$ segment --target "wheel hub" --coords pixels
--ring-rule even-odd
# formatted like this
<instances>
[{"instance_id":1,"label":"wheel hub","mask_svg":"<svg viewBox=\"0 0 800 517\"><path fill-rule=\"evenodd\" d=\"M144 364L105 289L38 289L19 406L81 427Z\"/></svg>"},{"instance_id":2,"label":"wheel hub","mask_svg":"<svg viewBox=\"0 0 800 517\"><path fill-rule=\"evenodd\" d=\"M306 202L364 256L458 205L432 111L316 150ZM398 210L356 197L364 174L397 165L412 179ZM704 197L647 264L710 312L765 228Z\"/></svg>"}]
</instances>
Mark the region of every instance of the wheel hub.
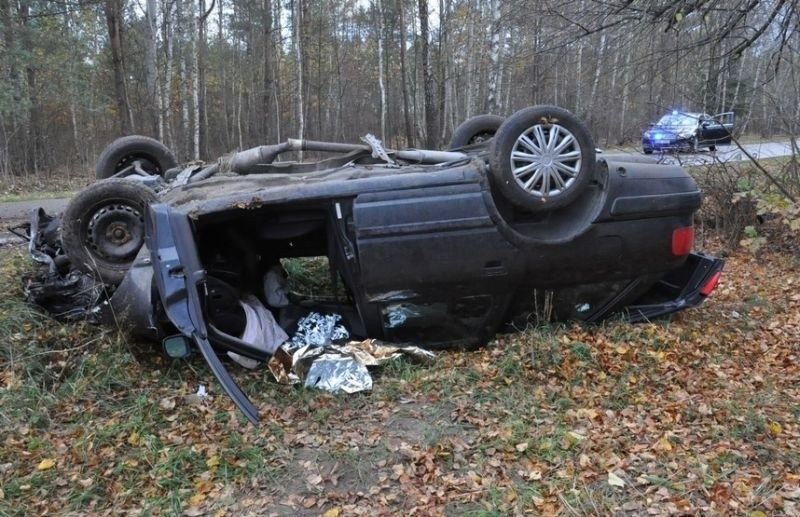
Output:
<instances>
[{"instance_id":1,"label":"wheel hub","mask_svg":"<svg viewBox=\"0 0 800 517\"><path fill-rule=\"evenodd\" d=\"M537 124L521 134L512 149L511 166L516 182L532 196L544 198L557 196L568 190L580 173L581 165L581 149L574 134L559 124Z\"/></svg>"},{"instance_id":2,"label":"wheel hub","mask_svg":"<svg viewBox=\"0 0 800 517\"><path fill-rule=\"evenodd\" d=\"M132 237L129 229L126 223L122 222L114 222L108 226L106 233L106 238L115 245L121 245L130 241Z\"/></svg>"},{"instance_id":3,"label":"wheel hub","mask_svg":"<svg viewBox=\"0 0 800 517\"><path fill-rule=\"evenodd\" d=\"M102 207L94 213L88 224L85 242L86 246L100 258L114 262L126 262L135 256L144 241L144 219L141 210L137 207L122 203L114 203Z\"/></svg>"}]
</instances>

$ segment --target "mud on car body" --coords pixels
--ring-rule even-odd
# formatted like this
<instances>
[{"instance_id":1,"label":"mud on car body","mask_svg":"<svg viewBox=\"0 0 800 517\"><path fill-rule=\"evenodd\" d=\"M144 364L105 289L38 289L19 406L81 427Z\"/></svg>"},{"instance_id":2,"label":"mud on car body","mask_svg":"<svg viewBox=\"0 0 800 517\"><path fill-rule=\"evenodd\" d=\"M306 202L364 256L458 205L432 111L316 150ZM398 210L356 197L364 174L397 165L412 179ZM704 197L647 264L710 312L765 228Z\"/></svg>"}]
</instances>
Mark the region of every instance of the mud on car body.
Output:
<instances>
[{"instance_id":1,"label":"mud on car body","mask_svg":"<svg viewBox=\"0 0 800 517\"><path fill-rule=\"evenodd\" d=\"M312 309L340 313L354 336L424 344L431 347L484 345L496 332L524 326L543 292L552 299L555 318L593 322L617 313L636 321L667 314L699 304L713 291L724 262L693 251L692 219L702 200L696 184L679 166L656 164L645 158L605 155L598 159L586 126L563 108L536 105L504 119L496 117L462 125L449 151L389 150L369 135L363 145L293 140L240 152L205 166L162 167L163 148L134 146L135 157L117 156L97 170L102 179L74 198L62 223L65 253L74 268L111 286L114 294L98 306L101 319L121 321L132 330L178 351L192 345L200 350L226 391L250 420L257 421L257 410L231 379L217 352L232 352L263 362L270 353L243 338L245 321L235 301L249 295L260 299L288 331L294 314ZM265 278L291 257L327 257L331 281L345 296L314 299L292 296L287 304L270 303ZM335 157L310 163L276 162L279 154L300 149L333 152Z\"/></svg>"}]
</instances>

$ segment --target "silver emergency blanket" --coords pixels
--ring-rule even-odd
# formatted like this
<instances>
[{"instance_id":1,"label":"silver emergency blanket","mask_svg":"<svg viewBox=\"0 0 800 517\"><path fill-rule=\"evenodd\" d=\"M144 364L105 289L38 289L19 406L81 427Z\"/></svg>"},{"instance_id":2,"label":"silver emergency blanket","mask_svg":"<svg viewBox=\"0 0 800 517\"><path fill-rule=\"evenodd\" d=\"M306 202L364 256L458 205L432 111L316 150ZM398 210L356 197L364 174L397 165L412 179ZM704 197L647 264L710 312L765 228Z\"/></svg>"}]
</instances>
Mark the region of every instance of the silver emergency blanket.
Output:
<instances>
[{"instance_id":1,"label":"silver emergency blanket","mask_svg":"<svg viewBox=\"0 0 800 517\"><path fill-rule=\"evenodd\" d=\"M292 339L290 349L299 348L308 345L319 347L327 346L333 342L344 341L350 337L349 333L343 325L339 324L341 316L337 314L331 314L323 315L318 313L312 312L298 321L298 327L296 332Z\"/></svg>"},{"instance_id":2,"label":"silver emergency blanket","mask_svg":"<svg viewBox=\"0 0 800 517\"><path fill-rule=\"evenodd\" d=\"M390 345L375 339L368 339L360 342L354 341L340 345L332 344L321 346L306 345L291 351L284 346L275 353L268 363L268 367L277 381L283 384L302 384L306 387L311 387L333 392L343 391L349 393L372 390L373 381L367 367L378 366L389 361L404 357L418 363L431 363L436 356L431 352L415 346L404 346Z\"/></svg>"}]
</instances>

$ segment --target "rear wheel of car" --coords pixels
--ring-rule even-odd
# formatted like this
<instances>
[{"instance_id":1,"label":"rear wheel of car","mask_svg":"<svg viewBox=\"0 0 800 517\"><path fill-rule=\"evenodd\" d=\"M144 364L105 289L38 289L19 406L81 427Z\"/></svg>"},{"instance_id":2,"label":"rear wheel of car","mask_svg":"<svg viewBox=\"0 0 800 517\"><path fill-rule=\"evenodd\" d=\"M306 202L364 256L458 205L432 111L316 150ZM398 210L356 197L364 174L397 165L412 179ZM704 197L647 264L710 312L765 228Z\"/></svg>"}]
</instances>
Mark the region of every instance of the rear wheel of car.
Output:
<instances>
[{"instance_id":1,"label":"rear wheel of car","mask_svg":"<svg viewBox=\"0 0 800 517\"><path fill-rule=\"evenodd\" d=\"M109 178L129 168L133 169L137 164L139 169L149 174L163 176L165 171L176 166L176 161L174 155L164 144L152 138L140 135L132 135L116 139L101 152L96 167L96 178L101 179Z\"/></svg>"},{"instance_id":2,"label":"rear wheel of car","mask_svg":"<svg viewBox=\"0 0 800 517\"><path fill-rule=\"evenodd\" d=\"M491 148L490 157L491 174L495 184L509 201L519 207L534 212L551 211L568 205L579 196L593 179L595 164L595 146L587 127L573 114L562 108L544 105L523 109L506 119L495 135Z\"/></svg>"},{"instance_id":3,"label":"rear wheel of car","mask_svg":"<svg viewBox=\"0 0 800 517\"><path fill-rule=\"evenodd\" d=\"M153 191L138 182L117 178L98 181L77 194L67 205L62 218L62 243L66 255L77 268L109 284L118 284L123 279L144 241L144 219L147 206L158 199Z\"/></svg>"},{"instance_id":4,"label":"rear wheel of car","mask_svg":"<svg viewBox=\"0 0 800 517\"><path fill-rule=\"evenodd\" d=\"M484 142L492 138L504 121L504 118L496 115L485 114L473 117L465 121L456 128L450 141L449 148L453 149Z\"/></svg>"},{"instance_id":5,"label":"rear wheel of car","mask_svg":"<svg viewBox=\"0 0 800 517\"><path fill-rule=\"evenodd\" d=\"M716 145L711 145L710 144L709 149L711 152L716 152L717 148Z\"/></svg>"}]
</instances>

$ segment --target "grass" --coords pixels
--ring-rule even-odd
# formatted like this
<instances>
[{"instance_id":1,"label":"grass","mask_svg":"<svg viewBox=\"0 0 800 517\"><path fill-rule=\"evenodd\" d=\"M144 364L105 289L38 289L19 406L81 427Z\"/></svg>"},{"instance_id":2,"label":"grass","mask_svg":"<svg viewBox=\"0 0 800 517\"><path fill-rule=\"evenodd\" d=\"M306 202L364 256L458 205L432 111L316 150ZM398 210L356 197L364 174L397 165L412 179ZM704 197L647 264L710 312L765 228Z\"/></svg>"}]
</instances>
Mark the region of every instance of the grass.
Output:
<instances>
[{"instance_id":1,"label":"grass","mask_svg":"<svg viewBox=\"0 0 800 517\"><path fill-rule=\"evenodd\" d=\"M239 514L276 512L318 514L337 508L342 514L441 513L470 515L624 513L724 513L739 510L781 514L797 479L800 457L794 438L800 426L800 392L796 364L797 302L787 299L786 282L800 282L791 258L770 251L757 259L738 251L730 257L722 286L707 304L668 321L638 325L613 320L590 328L578 325L532 327L522 333L499 336L483 350L443 352L432 366L395 361L376 371L371 394L337 395L273 383L265 370L229 369L260 410L262 423L258 429L247 423L221 391L199 354L178 362L166 360L153 347L86 324L56 324L23 303L20 276L32 268L22 249L0 253L0 282L6 294L0 301L0 443L0 515L20 515L70 511L86 515L106 512ZM187 399L202 383L212 395L198 404ZM609 470L625 481L623 488L608 484ZM54 466L38 468L49 458Z\"/></svg>"},{"instance_id":2,"label":"grass","mask_svg":"<svg viewBox=\"0 0 800 517\"><path fill-rule=\"evenodd\" d=\"M64 198L70 197L77 191L89 185L95 180L93 175L86 174L54 174L48 177L25 176L21 177L8 177L0 178L0 202L9 202Z\"/></svg>"}]
</instances>

